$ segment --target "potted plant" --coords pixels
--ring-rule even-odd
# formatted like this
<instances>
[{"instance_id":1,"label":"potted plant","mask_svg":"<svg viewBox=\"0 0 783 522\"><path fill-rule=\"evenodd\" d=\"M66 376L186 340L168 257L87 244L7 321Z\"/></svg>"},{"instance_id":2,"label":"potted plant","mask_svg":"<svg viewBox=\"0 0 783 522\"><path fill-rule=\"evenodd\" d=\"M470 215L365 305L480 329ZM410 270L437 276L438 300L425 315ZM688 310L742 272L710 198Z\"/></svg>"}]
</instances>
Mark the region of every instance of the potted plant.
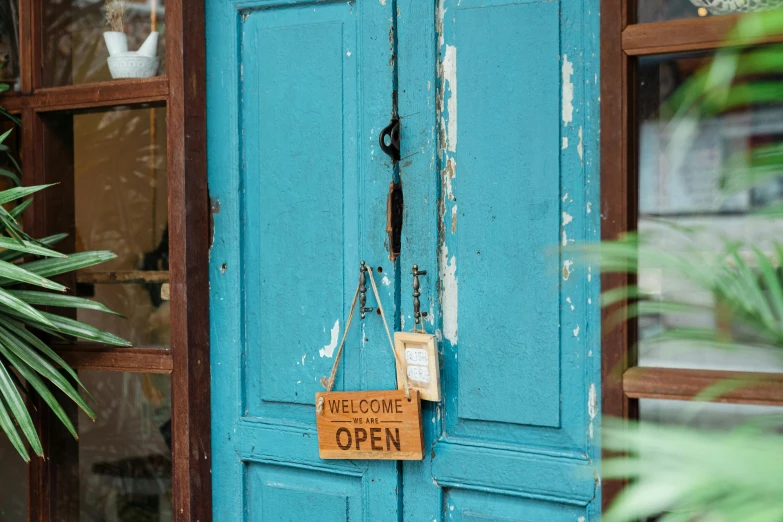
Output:
<instances>
[{"instance_id":1,"label":"potted plant","mask_svg":"<svg viewBox=\"0 0 783 522\"><path fill-rule=\"evenodd\" d=\"M25 441L36 455L43 456L43 449L23 396L31 391L38 394L73 436L78 437L72 422L53 394L51 386L56 387L93 419L95 415L78 388L85 390L76 373L64 360L34 332L39 331L55 337L68 336L118 346L130 346L129 342L116 336L70 318L47 311L38 307L72 308L114 313L99 302L64 294L66 288L49 278L99 264L114 258L114 253L106 251L82 252L66 256L52 249L53 245L64 238L67 234L59 234L36 240L24 232L17 220L33 200L28 196L49 186L16 187L0 192L0 427L15 448L27 462L30 458ZM24 200L9 210L1 206L19 200ZM1 144L11 131L0 136ZM30 256L37 256L32 260L25 260Z\"/></svg>"},{"instance_id":2,"label":"potted plant","mask_svg":"<svg viewBox=\"0 0 783 522\"><path fill-rule=\"evenodd\" d=\"M137 51L129 51L123 22L125 10L125 0L106 0L105 4L106 10L106 20L112 31L104 31L104 38L109 52L108 67L113 78L148 78L156 75L159 67L159 59L157 55L158 33L154 31L150 33L148 37Z\"/></svg>"}]
</instances>

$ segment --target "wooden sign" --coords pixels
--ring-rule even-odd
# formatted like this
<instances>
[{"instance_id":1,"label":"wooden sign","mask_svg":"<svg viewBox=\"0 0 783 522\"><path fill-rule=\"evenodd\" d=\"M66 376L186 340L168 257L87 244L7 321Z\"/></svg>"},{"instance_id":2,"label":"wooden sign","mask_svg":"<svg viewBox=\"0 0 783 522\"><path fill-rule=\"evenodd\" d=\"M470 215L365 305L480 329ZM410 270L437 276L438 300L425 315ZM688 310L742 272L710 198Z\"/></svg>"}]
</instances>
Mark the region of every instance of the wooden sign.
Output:
<instances>
[{"instance_id":1,"label":"wooden sign","mask_svg":"<svg viewBox=\"0 0 783 522\"><path fill-rule=\"evenodd\" d=\"M423 460L423 446L420 395L415 389L410 392L411 400L407 399L404 391L394 390L345 392L324 392L316 394L316 401L323 397L323 411L316 416L320 457L324 459L368 459L391 460Z\"/></svg>"},{"instance_id":2,"label":"wooden sign","mask_svg":"<svg viewBox=\"0 0 783 522\"><path fill-rule=\"evenodd\" d=\"M408 384L414 389L420 391L422 400L438 402L441 398L439 367L439 356L435 336L427 333L395 332L394 336L397 366L397 387L404 390L405 380L403 376L407 377Z\"/></svg>"}]
</instances>

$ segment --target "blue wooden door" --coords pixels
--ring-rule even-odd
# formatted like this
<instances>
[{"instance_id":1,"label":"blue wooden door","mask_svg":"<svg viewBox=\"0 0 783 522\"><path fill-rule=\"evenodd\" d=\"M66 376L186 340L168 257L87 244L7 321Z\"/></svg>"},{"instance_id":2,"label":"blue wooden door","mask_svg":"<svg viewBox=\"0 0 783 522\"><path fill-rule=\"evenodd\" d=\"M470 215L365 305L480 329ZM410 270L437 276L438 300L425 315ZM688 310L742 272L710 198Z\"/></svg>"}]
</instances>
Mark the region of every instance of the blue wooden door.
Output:
<instances>
[{"instance_id":1,"label":"blue wooden door","mask_svg":"<svg viewBox=\"0 0 783 522\"><path fill-rule=\"evenodd\" d=\"M207 0L209 174L214 233L210 262L213 486L215 520L585 521L598 519L599 329L597 272L558 248L598 237L597 117L598 113L598 0L529 1L525 0ZM440 340L443 395L441 403L424 403L425 460L419 462L319 460L313 398L331 367L356 284L360 259L374 267L384 307L394 330L410 330L413 323L410 270L414 263L429 273L422 280L422 307L429 312L424 326ZM353 324L335 389L394 389L394 363L379 316L373 313ZM390 183L400 186L404 200L399 257L390 261L394 241L388 231ZM401 160L396 164L378 147L378 135L394 115L401 119Z\"/></svg>"}]
</instances>

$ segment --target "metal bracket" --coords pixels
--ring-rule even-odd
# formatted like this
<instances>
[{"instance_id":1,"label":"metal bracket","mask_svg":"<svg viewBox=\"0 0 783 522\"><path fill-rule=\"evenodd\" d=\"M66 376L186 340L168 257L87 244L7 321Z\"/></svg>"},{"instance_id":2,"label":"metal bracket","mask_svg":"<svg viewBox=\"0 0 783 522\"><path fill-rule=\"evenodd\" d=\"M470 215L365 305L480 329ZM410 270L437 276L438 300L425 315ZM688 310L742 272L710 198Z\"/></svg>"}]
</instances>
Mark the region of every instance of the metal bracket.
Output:
<instances>
[{"instance_id":1,"label":"metal bracket","mask_svg":"<svg viewBox=\"0 0 783 522\"><path fill-rule=\"evenodd\" d=\"M420 284L418 276L423 276L427 274L427 270L419 270L417 265L413 265L412 269L413 279L413 304L415 325L415 329L418 329L422 318L428 317L428 312L420 312L420 302L419 298L421 294L420 291Z\"/></svg>"},{"instance_id":2,"label":"metal bracket","mask_svg":"<svg viewBox=\"0 0 783 522\"><path fill-rule=\"evenodd\" d=\"M361 261L360 267L359 290L360 318L364 320L366 312L371 312L375 309L372 307L369 308L365 307L366 303L366 294L367 290L366 281L366 272L367 268L365 264L365 261Z\"/></svg>"}]
</instances>

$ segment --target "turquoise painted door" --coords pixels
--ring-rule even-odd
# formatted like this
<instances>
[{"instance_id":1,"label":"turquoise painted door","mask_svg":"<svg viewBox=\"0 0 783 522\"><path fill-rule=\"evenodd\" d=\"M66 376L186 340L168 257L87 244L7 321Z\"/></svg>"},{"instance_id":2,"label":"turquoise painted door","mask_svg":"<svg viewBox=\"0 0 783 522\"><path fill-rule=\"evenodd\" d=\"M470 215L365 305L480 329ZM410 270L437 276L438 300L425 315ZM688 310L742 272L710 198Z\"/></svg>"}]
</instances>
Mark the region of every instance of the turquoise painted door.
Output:
<instances>
[{"instance_id":1,"label":"turquoise painted door","mask_svg":"<svg viewBox=\"0 0 783 522\"><path fill-rule=\"evenodd\" d=\"M598 278L588 266L557 248L598 237L598 0L370 0L342 1L272 0L207 0L209 178L214 230L211 254L212 410L214 520L587 521L599 518L600 482L597 477L600 396ZM356 284L360 259L374 267L383 305L395 331L412 329L411 266L429 271L421 280L425 327L440 339L443 399L423 406L426 457L422 462L326 461L318 457L314 396L331 367ZM373 312L352 327L335 389L394 389L394 365L380 318ZM393 162L378 146L379 133L395 115L401 122L400 162ZM400 207L389 204L390 183L398 183L403 195L399 256L390 260L395 241L386 228ZM367 306L377 306L370 292Z\"/></svg>"}]
</instances>

